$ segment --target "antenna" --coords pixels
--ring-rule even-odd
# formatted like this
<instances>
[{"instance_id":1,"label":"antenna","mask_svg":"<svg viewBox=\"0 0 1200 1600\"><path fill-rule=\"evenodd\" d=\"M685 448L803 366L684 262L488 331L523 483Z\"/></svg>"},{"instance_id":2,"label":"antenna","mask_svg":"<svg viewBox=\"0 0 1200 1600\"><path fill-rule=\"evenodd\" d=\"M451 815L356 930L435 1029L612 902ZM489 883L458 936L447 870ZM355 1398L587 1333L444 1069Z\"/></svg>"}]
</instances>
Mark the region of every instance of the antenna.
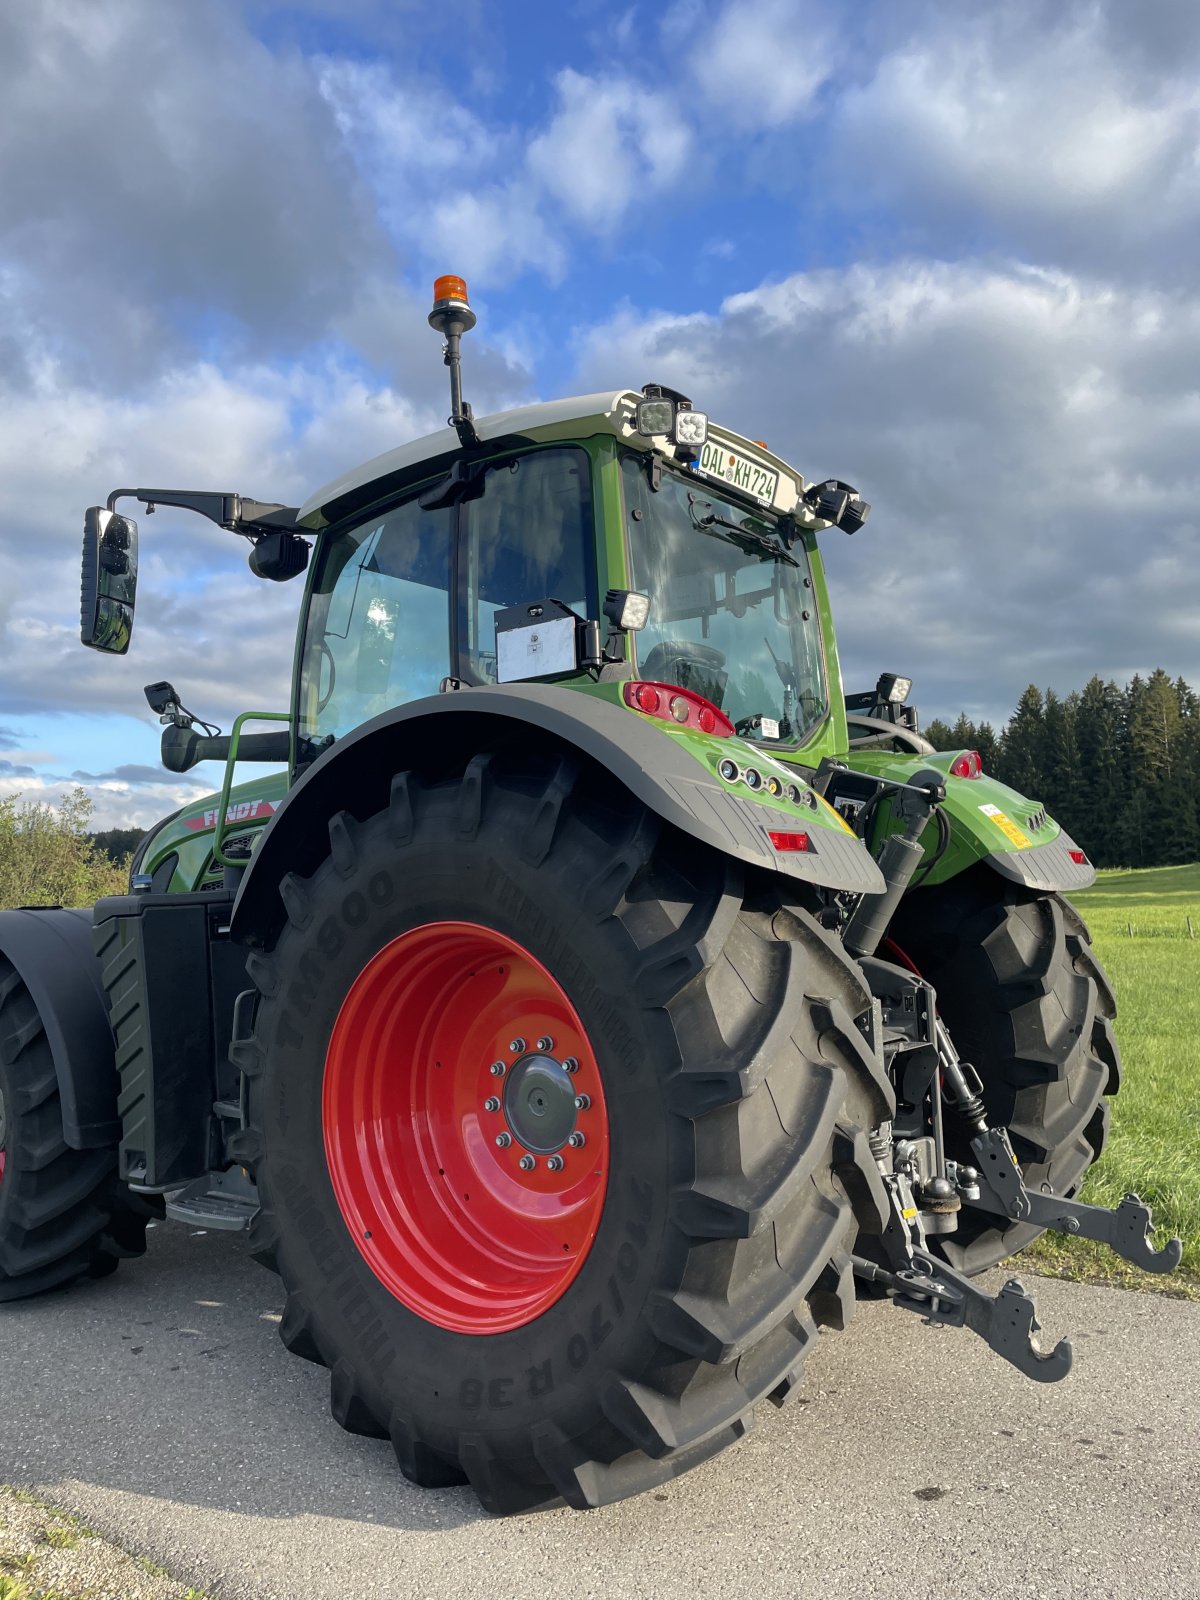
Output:
<instances>
[{"instance_id":1,"label":"antenna","mask_svg":"<svg viewBox=\"0 0 1200 1600\"><path fill-rule=\"evenodd\" d=\"M477 318L469 304L465 280L455 275L437 277L434 284L434 304L428 319L430 324L445 340L443 351L444 364L450 369L451 407L449 422L455 429L463 447L479 443L470 405L462 400L460 349L461 335L475 326Z\"/></svg>"}]
</instances>

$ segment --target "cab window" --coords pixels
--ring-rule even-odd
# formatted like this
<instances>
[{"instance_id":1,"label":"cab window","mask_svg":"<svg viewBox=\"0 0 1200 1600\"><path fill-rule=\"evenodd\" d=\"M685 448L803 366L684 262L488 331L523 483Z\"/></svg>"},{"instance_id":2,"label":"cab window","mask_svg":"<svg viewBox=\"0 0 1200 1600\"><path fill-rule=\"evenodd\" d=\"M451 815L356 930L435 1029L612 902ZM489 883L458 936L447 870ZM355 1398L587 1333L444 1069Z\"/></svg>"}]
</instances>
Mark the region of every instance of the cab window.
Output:
<instances>
[{"instance_id":1,"label":"cab window","mask_svg":"<svg viewBox=\"0 0 1200 1600\"><path fill-rule=\"evenodd\" d=\"M454 509L423 510L413 498L349 532L333 536L323 550L312 593L301 665L300 732L316 742L331 734L338 737L388 708L435 693L449 670L449 598Z\"/></svg>"},{"instance_id":2,"label":"cab window","mask_svg":"<svg viewBox=\"0 0 1200 1600\"><path fill-rule=\"evenodd\" d=\"M472 684L496 682L494 617L498 608L555 597L585 617L594 613L594 579L592 575L592 512L589 457L579 448L549 448L505 459L486 468L480 493L461 504L460 548L459 675Z\"/></svg>"}]
</instances>

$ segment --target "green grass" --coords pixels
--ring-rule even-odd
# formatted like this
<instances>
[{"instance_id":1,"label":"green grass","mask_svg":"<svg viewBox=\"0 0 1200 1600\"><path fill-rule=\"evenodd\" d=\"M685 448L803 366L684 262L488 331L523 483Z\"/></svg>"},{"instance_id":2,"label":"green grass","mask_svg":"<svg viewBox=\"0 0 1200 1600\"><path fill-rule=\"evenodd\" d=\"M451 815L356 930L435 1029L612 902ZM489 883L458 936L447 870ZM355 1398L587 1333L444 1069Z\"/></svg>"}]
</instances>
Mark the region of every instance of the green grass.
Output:
<instances>
[{"instance_id":1,"label":"green grass","mask_svg":"<svg viewBox=\"0 0 1200 1600\"><path fill-rule=\"evenodd\" d=\"M1182 1269L1169 1277L1143 1273L1117 1258L1104 1246L1048 1234L1023 1257L1039 1269L1065 1276L1200 1296L1200 866L1101 872L1095 887L1074 898L1090 927L1097 952L1107 970L1118 1001L1117 1034L1125 1064L1121 1091L1113 1106L1112 1133L1107 1151L1088 1177L1081 1198L1112 1207L1130 1190L1153 1207L1158 1242L1177 1234L1185 1243ZM1189 936L1188 917L1197 937Z\"/></svg>"},{"instance_id":2,"label":"green grass","mask_svg":"<svg viewBox=\"0 0 1200 1600\"><path fill-rule=\"evenodd\" d=\"M129 1582L138 1569L153 1581L153 1593L181 1600L215 1600L207 1591L183 1585L158 1564L125 1549L121 1544L96 1532L76 1516L16 1486L0 1483L0 1528L8 1537L0 1546L0 1600L93 1600L102 1592L96 1581L103 1578L103 1594L118 1592L110 1585L121 1584L120 1592L133 1592ZM56 1580L46 1587L46 1570Z\"/></svg>"}]
</instances>

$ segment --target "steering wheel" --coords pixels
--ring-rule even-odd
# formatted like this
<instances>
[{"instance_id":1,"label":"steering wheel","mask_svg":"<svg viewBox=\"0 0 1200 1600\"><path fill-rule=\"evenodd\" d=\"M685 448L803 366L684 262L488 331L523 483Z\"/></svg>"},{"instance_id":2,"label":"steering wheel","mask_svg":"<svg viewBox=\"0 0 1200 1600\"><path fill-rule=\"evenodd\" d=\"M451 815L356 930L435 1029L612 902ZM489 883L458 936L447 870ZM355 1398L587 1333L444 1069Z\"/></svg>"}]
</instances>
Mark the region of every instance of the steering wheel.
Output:
<instances>
[{"instance_id":1,"label":"steering wheel","mask_svg":"<svg viewBox=\"0 0 1200 1600\"><path fill-rule=\"evenodd\" d=\"M724 653L712 646L683 639L662 641L654 646L640 666L641 674L647 679L670 683L703 695L720 709L729 675L724 671L726 659Z\"/></svg>"}]
</instances>

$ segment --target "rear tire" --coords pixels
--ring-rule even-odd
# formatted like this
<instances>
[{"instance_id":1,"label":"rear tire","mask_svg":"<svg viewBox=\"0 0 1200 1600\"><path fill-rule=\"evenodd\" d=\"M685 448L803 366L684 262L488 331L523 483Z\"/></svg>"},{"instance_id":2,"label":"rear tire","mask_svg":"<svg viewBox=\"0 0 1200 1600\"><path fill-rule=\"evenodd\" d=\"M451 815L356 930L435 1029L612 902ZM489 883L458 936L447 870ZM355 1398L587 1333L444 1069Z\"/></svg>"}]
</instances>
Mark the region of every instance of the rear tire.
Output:
<instances>
[{"instance_id":1,"label":"rear tire","mask_svg":"<svg viewBox=\"0 0 1200 1600\"><path fill-rule=\"evenodd\" d=\"M28 989L11 963L0 956L0 1302L29 1297L83 1276L103 1277L115 1269L119 1259L144 1253L146 1221L154 1214L153 1203L129 1192L117 1179L115 1149L75 1150L66 1144L54 1063L41 1019Z\"/></svg>"},{"instance_id":2,"label":"rear tire","mask_svg":"<svg viewBox=\"0 0 1200 1600\"><path fill-rule=\"evenodd\" d=\"M785 1403L819 1323L841 1327L855 1303L849 1256L857 1227L881 1228L887 1206L863 1131L891 1114L890 1087L855 1021L871 1002L856 968L804 910L784 907L769 879L748 894L740 866L670 832L597 774L580 784L569 766L543 774L476 757L461 780L430 784L403 775L394 781L390 809L359 824L343 812L330 821L330 858L306 881L289 875L280 888L289 919L271 953L250 958L260 997L252 1040L237 1049L250 1081L250 1152L262 1202L252 1244L281 1273L289 1296L280 1332L290 1349L331 1368L332 1413L345 1428L391 1439L405 1477L426 1487L469 1481L488 1511L518 1512L561 1499L581 1509L614 1501L677 1476L743 1435L759 1398ZM485 1313L465 1325L451 1297L418 1314L393 1289L416 1301L421 1285L385 1254L377 1230L412 1229L397 1213L419 1165L438 1216L467 1214L455 1196L441 1196L452 1162L429 1167L429 1144L403 1126L389 1142L379 1083L420 1095L439 1067L452 1069L477 1180L497 1187L493 1132L500 1114L472 1108L488 1090L488 1058L435 1062L395 1040L352 1128L330 1126L330 1073L341 1083L345 1058L331 1042L362 999L365 971L392 940L448 922L496 932L543 966L574 1009L598 1071L607 1128L607 1179L591 1240L573 1236L578 1259L540 1310L514 1325L509 1307L488 1332ZM361 1191L393 1206L370 1230L330 1177L359 1138L386 1154ZM449 1012L430 977L430 1029ZM394 1155L400 1185L378 1181ZM444 1256L432 1224L422 1246Z\"/></svg>"},{"instance_id":3,"label":"rear tire","mask_svg":"<svg viewBox=\"0 0 1200 1600\"><path fill-rule=\"evenodd\" d=\"M894 942L937 989L939 1011L961 1056L979 1071L990 1124L1008 1126L1027 1187L1065 1197L1076 1196L1087 1170L1103 1151L1109 1127L1109 1101L1120 1085L1120 1058L1113 1031L1115 1000L1082 918L1061 895L1026 891L981 866L939 888L919 891L903 902L889 932ZM935 1242L950 1263L974 1276L1025 1247L1045 1230L1023 1223L1005 1224L994 1215L965 1204L956 1233ZM948 1155L973 1163L966 1132L950 1112L947 1119Z\"/></svg>"}]
</instances>

